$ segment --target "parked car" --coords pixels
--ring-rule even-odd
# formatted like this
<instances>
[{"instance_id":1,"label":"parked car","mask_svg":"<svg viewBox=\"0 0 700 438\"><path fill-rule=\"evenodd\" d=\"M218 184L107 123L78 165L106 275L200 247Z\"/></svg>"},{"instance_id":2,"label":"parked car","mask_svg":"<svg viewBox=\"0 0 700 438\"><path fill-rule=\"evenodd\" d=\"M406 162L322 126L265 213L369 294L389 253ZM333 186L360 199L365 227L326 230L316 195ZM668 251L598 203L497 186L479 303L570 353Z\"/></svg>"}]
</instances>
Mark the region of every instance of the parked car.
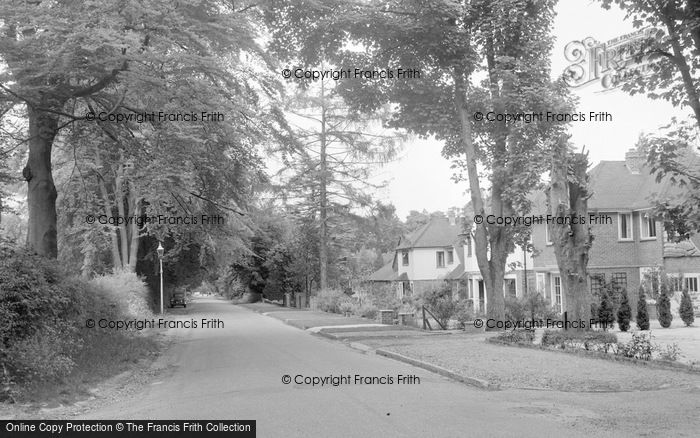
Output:
<instances>
[{"instance_id":1,"label":"parked car","mask_svg":"<svg viewBox=\"0 0 700 438\"><path fill-rule=\"evenodd\" d=\"M176 292L171 296L170 301L170 307L172 308L180 305L186 308L186 301L185 294L181 292Z\"/></svg>"}]
</instances>

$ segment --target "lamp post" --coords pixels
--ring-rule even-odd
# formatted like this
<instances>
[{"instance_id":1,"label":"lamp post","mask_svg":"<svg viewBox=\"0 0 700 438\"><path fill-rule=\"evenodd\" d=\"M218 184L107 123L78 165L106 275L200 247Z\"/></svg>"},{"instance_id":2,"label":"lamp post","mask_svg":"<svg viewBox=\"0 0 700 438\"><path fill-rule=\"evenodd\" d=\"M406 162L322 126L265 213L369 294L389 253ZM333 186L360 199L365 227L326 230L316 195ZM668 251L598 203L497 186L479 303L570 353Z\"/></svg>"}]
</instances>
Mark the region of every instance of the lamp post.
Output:
<instances>
[{"instance_id":1,"label":"lamp post","mask_svg":"<svg viewBox=\"0 0 700 438\"><path fill-rule=\"evenodd\" d=\"M160 314L163 314L163 264L162 262L164 253L164 249L160 241L157 249L157 253L159 258L160 272Z\"/></svg>"}]
</instances>

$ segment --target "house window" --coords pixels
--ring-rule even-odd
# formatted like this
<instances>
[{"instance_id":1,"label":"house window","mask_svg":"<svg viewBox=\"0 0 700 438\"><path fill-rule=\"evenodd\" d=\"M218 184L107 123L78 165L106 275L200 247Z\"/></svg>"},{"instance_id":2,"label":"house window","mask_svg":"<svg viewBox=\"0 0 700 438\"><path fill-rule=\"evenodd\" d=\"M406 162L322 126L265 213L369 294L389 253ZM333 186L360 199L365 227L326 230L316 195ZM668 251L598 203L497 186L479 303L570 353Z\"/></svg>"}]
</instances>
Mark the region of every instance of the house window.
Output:
<instances>
[{"instance_id":1,"label":"house window","mask_svg":"<svg viewBox=\"0 0 700 438\"><path fill-rule=\"evenodd\" d=\"M687 288L689 292L697 292L699 291L698 286L698 277L686 277L684 280L684 284L685 288Z\"/></svg>"},{"instance_id":2,"label":"house window","mask_svg":"<svg viewBox=\"0 0 700 438\"><path fill-rule=\"evenodd\" d=\"M562 304L561 289L561 277L559 276L555 276L553 285L554 287L555 303L558 308L561 309Z\"/></svg>"},{"instance_id":3,"label":"house window","mask_svg":"<svg viewBox=\"0 0 700 438\"><path fill-rule=\"evenodd\" d=\"M437 251L436 254L436 266L439 268L444 268L445 266L445 252L443 251Z\"/></svg>"},{"instance_id":4,"label":"house window","mask_svg":"<svg viewBox=\"0 0 700 438\"><path fill-rule=\"evenodd\" d=\"M656 228L656 222L653 217L647 213L643 213L645 214L640 214L641 228L641 237L644 239L655 239L657 235Z\"/></svg>"},{"instance_id":5,"label":"house window","mask_svg":"<svg viewBox=\"0 0 700 438\"><path fill-rule=\"evenodd\" d=\"M466 238L465 243L466 245L467 257L472 257L472 241L471 236L468 235Z\"/></svg>"},{"instance_id":6,"label":"house window","mask_svg":"<svg viewBox=\"0 0 700 438\"><path fill-rule=\"evenodd\" d=\"M613 288L613 289L618 290L627 289L627 274L623 272L619 272L617 273L613 273L612 276L611 280Z\"/></svg>"},{"instance_id":7,"label":"house window","mask_svg":"<svg viewBox=\"0 0 700 438\"><path fill-rule=\"evenodd\" d=\"M605 285L605 273L597 273L595 274L591 274L590 276L591 294L596 297L601 297L601 292Z\"/></svg>"},{"instance_id":8,"label":"house window","mask_svg":"<svg viewBox=\"0 0 700 438\"><path fill-rule=\"evenodd\" d=\"M678 275L669 275L668 278L669 282L670 292L677 292L682 290L684 281L682 277Z\"/></svg>"},{"instance_id":9,"label":"house window","mask_svg":"<svg viewBox=\"0 0 700 438\"><path fill-rule=\"evenodd\" d=\"M402 251L402 265L404 266L408 266L409 264L409 252L407 251Z\"/></svg>"},{"instance_id":10,"label":"house window","mask_svg":"<svg viewBox=\"0 0 700 438\"><path fill-rule=\"evenodd\" d=\"M632 215L628 213L618 213L618 236L619 240L633 240L632 231L632 221L631 219Z\"/></svg>"},{"instance_id":11,"label":"house window","mask_svg":"<svg viewBox=\"0 0 700 438\"><path fill-rule=\"evenodd\" d=\"M453 250L448 250L447 253L447 264L450 265L454 263L454 254Z\"/></svg>"},{"instance_id":12,"label":"house window","mask_svg":"<svg viewBox=\"0 0 700 438\"><path fill-rule=\"evenodd\" d=\"M552 245L553 243L551 239L550 228L548 224L545 224L545 237L546 245Z\"/></svg>"}]
</instances>

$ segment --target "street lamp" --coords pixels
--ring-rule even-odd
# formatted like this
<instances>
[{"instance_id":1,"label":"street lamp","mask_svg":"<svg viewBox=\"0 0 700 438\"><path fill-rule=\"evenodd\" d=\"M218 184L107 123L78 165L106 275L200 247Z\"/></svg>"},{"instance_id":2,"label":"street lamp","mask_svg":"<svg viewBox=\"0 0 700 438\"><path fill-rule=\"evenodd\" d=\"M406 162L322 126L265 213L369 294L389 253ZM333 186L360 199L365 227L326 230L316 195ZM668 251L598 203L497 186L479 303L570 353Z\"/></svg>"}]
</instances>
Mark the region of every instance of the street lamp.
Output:
<instances>
[{"instance_id":1,"label":"street lamp","mask_svg":"<svg viewBox=\"0 0 700 438\"><path fill-rule=\"evenodd\" d=\"M163 314L163 266L162 262L164 253L164 249L160 241L157 249L157 253L159 258L160 268L160 313Z\"/></svg>"}]
</instances>

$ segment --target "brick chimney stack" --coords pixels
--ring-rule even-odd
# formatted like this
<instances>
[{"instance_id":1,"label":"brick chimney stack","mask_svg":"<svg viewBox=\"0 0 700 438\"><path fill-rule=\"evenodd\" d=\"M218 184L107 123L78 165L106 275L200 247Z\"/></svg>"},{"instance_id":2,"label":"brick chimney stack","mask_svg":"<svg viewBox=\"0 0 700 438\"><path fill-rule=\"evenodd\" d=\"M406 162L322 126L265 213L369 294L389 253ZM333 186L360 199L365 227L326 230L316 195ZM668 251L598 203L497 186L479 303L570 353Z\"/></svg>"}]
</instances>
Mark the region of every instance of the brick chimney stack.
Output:
<instances>
[{"instance_id":1,"label":"brick chimney stack","mask_svg":"<svg viewBox=\"0 0 700 438\"><path fill-rule=\"evenodd\" d=\"M447 214L450 226L451 225L456 225L456 222L455 213L453 209L449 209L451 210L448 210Z\"/></svg>"},{"instance_id":2,"label":"brick chimney stack","mask_svg":"<svg viewBox=\"0 0 700 438\"><path fill-rule=\"evenodd\" d=\"M640 173L641 168L645 165L646 161L646 154L638 149L629 149L625 155L625 159L626 165L633 174L637 174Z\"/></svg>"}]
</instances>

